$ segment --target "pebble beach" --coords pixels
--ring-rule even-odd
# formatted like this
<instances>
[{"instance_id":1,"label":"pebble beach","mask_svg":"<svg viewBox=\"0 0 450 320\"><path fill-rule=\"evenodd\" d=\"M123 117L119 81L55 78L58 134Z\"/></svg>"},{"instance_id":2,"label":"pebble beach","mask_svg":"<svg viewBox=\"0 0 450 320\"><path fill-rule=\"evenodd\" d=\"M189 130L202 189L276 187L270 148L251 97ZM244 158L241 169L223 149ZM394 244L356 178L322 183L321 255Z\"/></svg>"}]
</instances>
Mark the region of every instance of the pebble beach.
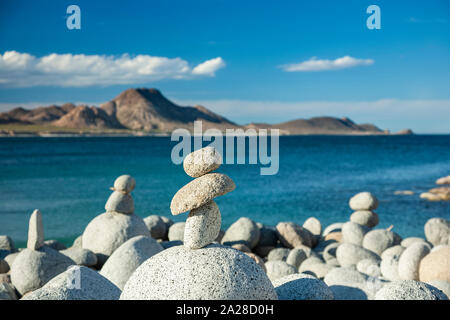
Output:
<instances>
[{"instance_id":1,"label":"pebble beach","mask_svg":"<svg viewBox=\"0 0 450 320\"><path fill-rule=\"evenodd\" d=\"M379 229L380 219L376 211L382 210L379 199L372 193L363 190L347 200L351 213L346 220L323 225L318 217L310 217L304 221L281 221L274 225L266 225L257 221L257 216L242 216L226 229L222 228L222 214L214 199L232 192L237 192L233 178L220 172L221 156L214 148L206 147L189 154L183 161L184 173L192 179L175 193L170 204L171 216L152 215L142 218L135 214L133 191L140 185L131 175L121 175L114 181L104 212L89 222L80 236L68 247L56 240L46 239L44 232L45 221L39 208L30 214L26 248L16 248L9 235L0 235L0 300L9 300L214 300L448 300L450 296L450 221L442 217L431 217L423 227L425 237L401 237L394 225ZM185 217L184 221L172 222L172 216ZM448 177L439 181L446 185L449 181Z\"/></svg>"}]
</instances>

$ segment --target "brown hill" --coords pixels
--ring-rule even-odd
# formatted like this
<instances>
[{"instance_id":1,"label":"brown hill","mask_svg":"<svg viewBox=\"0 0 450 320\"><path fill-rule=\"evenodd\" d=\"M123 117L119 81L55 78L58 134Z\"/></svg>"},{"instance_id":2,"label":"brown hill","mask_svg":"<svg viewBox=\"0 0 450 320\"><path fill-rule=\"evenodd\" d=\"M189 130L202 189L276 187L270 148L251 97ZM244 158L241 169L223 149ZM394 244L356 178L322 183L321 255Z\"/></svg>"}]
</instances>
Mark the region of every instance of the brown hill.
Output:
<instances>
[{"instance_id":1,"label":"brown hill","mask_svg":"<svg viewBox=\"0 0 450 320\"><path fill-rule=\"evenodd\" d=\"M117 120L113 117L109 115L102 109L94 107L90 107L83 105L81 105L74 108L69 112L57 120L52 122L53 126L72 128L77 128L81 129L88 128L104 129L113 128L123 128Z\"/></svg>"},{"instance_id":2,"label":"brown hill","mask_svg":"<svg viewBox=\"0 0 450 320\"><path fill-rule=\"evenodd\" d=\"M219 127L223 126L236 127L234 123L223 117L214 113L202 106L186 107L178 106L167 99L156 89L143 89L129 89L123 92L113 100L102 105L101 108L109 115L116 118L121 125L130 129L135 130L152 131L150 130L170 131L176 128L192 128L194 120L203 120L203 127Z\"/></svg>"}]
</instances>

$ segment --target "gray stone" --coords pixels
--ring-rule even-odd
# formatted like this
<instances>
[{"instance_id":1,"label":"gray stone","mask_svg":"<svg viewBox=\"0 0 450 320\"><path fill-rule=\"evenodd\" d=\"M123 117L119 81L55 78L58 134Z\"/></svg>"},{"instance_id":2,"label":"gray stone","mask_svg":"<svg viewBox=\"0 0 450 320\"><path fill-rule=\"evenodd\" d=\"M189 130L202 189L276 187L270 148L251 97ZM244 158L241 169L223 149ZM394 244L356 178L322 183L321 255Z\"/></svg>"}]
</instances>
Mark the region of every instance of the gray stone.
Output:
<instances>
[{"instance_id":1,"label":"gray stone","mask_svg":"<svg viewBox=\"0 0 450 320\"><path fill-rule=\"evenodd\" d=\"M57 240L46 240L45 242L44 240L44 245L48 246L53 249L58 251L63 250L68 248L62 243Z\"/></svg>"},{"instance_id":2,"label":"gray stone","mask_svg":"<svg viewBox=\"0 0 450 320\"><path fill-rule=\"evenodd\" d=\"M299 272L302 273L305 271L309 270L309 267L315 264L321 264L325 262L320 258L315 256L311 256L303 261L300 265L298 269Z\"/></svg>"},{"instance_id":3,"label":"gray stone","mask_svg":"<svg viewBox=\"0 0 450 320\"><path fill-rule=\"evenodd\" d=\"M130 239L120 246L109 258L103 266L100 272L100 274L117 286L121 290L124 288L125 284L135 270L146 260L163 250L163 248L157 241L150 237L138 236Z\"/></svg>"},{"instance_id":4,"label":"gray stone","mask_svg":"<svg viewBox=\"0 0 450 320\"><path fill-rule=\"evenodd\" d=\"M280 241L285 247L292 248L298 247L304 245L310 248L314 245L314 237L312 233L308 230L304 228L293 222L279 222L276 227L277 233Z\"/></svg>"},{"instance_id":5,"label":"gray stone","mask_svg":"<svg viewBox=\"0 0 450 320\"><path fill-rule=\"evenodd\" d=\"M428 242L424 239L419 237L409 237L404 239L403 239L400 244L402 246L406 248L410 246L412 244L416 242Z\"/></svg>"},{"instance_id":6,"label":"gray stone","mask_svg":"<svg viewBox=\"0 0 450 320\"><path fill-rule=\"evenodd\" d=\"M133 214L134 212L134 201L131 195L117 191L114 191L110 196L107 201L105 205L105 208L106 212L116 212L124 214Z\"/></svg>"},{"instance_id":7,"label":"gray stone","mask_svg":"<svg viewBox=\"0 0 450 320\"><path fill-rule=\"evenodd\" d=\"M337 222L339 223L334 223L328 226L323 230L322 235L324 237L333 232L340 232L344 223L342 222Z\"/></svg>"},{"instance_id":8,"label":"gray stone","mask_svg":"<svg viewBox=\"0 0 450 320\"><path fill-rule=\"evenodd\" d=\"M180 189L174 196L171 202L170 207L172 214L176 215L195 209L219 196L221 196L234 190L235 186L234 182L226 175L218 173L209 173L198 178L192 181Z\"/></svg>"},{"instance_id":9,"label":"gray stone","mask_svg":"<svg viewBox=\"0 0 450 320\"><path fill-rule=\"evenodd\" d=\"M332 292L324 282L310 275L299 273L301 274L292 274L272 281L279 299L282 300L333 300L334 296Z\"/></svg>"},{"instance_id":10,"label":"gray stone","mask_svg":"<svg viewBox=\"0 0 450 320\"><path fill-rule=\"evenodd\" d=\"M53 278L41 288L23 297L22 300L118 300L120 296L121 292L115 285L95 271L83 266L72 266L66 271Z\"/></svg>"},{"instance_id":11,"label":"gray stone","mask_svg":"<svg viewBox=\"0 0 450 320\"><path fill-rule=\"evenodd\" d=\"M183 245L183 241L177 240L173 240L175 241L163 241L159 244L164 248L162 249L167 249L172 247L177 246Z\"/></svg>"},{"instance_id":12,"label":"gray stone","mask_svg":"<svg viewBox=\"0 0 450 320\"><path fill-rule=\"evenodd\" d=\"M307 267L303 267L301 272L304 273L312 275L319 279L323 279L326 275L330 271L335 268L334 267L328 264L324 263L316 263Z\"/></svg>"},{"instance_id":13,"label":"gray stone","mask_svg":"<svg viewBox=\"0 0 450 320\"><path fill-rule=\"evenodd\" d=\"M183 241L185 246L192 249L199 249L213 242L219 235L221 224L221 216L219 208L215 202L212 200L196 209L194 209L190 212L186 221Z\"/></svg>"},{"instance_id":14,"label":"gray stone","mask_svg":"<svg viewBox=\"0 0 450 320\"><path fill-rule=\"evenodd\" d=\"M291 250L287 248L274 248L274 249L270 251L267 257L267 260L270 261L286 261L289 255Z\"/></svg>"},{"instance_id":15,"label":"gray stone","mask_svg":"<svg viewBox=\"0 0 450 320\"><path fill-rule=\"evenodd\" d=\"M11 284L4 282L0 282L0 301L3 300L16 300L18 299L13 287L12 288Z\"/></svg>"},{"instance_id":16,"label":"gray stone","mask_svg":"<svg viewBox=\"0 0 450 320\"><path fill-rule=\"evenodd\" d=\"M356 270L366 275L373 277L377 277L381 275L380 266L380 260L374 259L363 259L358 262L356 266Z\"/></svg>"},{"instance_id":17,"label":"gray stone","mask_svg":"<svg viewBox=\"0 0 450 320\"><path fill-rule=\"evenodd\" d=\"M10 267L11 267L15 259L19 253L20 252L13 252L15 253L11 253L7 255L4 259L4 261L6 261Z\"/></svg>"},{"instance_id":18,"label":"gray stone","mask_svg":"<svg viewBox=\"0 0 450 320\"><path fill-rule=\"evenodd\" d=\"M71 259L78 265L86 266L89 267L93 267L97 265L98 260L96 255L91 251L87 249L84 249L80 247L73 247L73 246L69 248L64 250L61 250L60 253L63 254Z\"/></svg>"},{"instance_id":19,"label":"gray stone","mask_svg":"<svg viewBox=\"0 0 450 320\"><path fill-rule=\"evenodd\" d=\"M288 264L284 261L279 260L276 260L272 261L268 261L265 263L266 271L267 275L271 281L273 281L277 279L282 278L288 275L297 273L297 270L292 266Z\"/></svg>"},{"instance_id":20,"label":"gray stone","mask_svg":"<svg viewBox=\"0 0 450 320\"><path fill-rule=\"evenodd\" d=\"M196 178L204 175L219 168L222 162L222 158L219 152L214 148L209 146L204 148L197 150L191 153L186 156L183 162L183 167L186 173L190 176Z\"/></svg>"},{"instance_id":21,"label":"gray stone","mask_svg":"<svg viewBox=\"0 0 450 320\"><path fill-rule=\"evenodd\" d=\"M124 193L131 193L134 189L136 185L136 181L135 180L132 176L128 175L121 175L115 180L113 190L118 191Z\"/></svg>"},{"instance_id":22,"label":"gray stone","mask_svg":"<svg viewBox=\"0 0 450 320\"><path fill-rule=\"evenodd\" d=\"M29 220L28 239L27 244L27 248L32 250L36 250L40 248L44 245L44 231L41 212L37 209L32 213L32 214Z\"/></svg>"},{"instance_id":23,"label":"gray stone","mask_svg":"<svg viewBox=\"0 0 450 320\"><path fill-rule=\"evenodd\" d=\"M366 284L367 276L353 269L340 267L342 268L335 268L326 274L324 281L329 287L333 293L335 300L367 300L368 298L367 286Z\"/></svg>"},{"instance_id":24,"label":"gray stone","mask_svg":"<svg viewBox=\"0 0 450 320\"><path fill-rule=\"evenodd\" d=\"M134 214L129 215L112 212L106 212L96 217L89 223L84 231L82 239L82 247L95 253L98 258L98 267L101 267L109 256L121 245L128 240L136 236L141 235L150 237L150 233L142 218Z\"/></svg>"},{"instance_id":25,"label":"gray stone","mask_svg":"<svg viewBox=\"0 0 450 320\"><path fill-rule=\"evenodd\" d=\"M274 227L265 226L261 226L263 227L259 228L260 232L260 238L257 246L260 247L264 247L271 246L275 247L277 245L278 239L277 233Z\"/></svg>"},{"instance_id":26,"label":"gray stone","mask_svg":"<svg viewBox=\"0 0 450 320\"><path fill-rule=\"evenodd\" d=\"M400 256L398 255L390 255L385 257L384 257L381 262L380 267L381 273L384 278L391 281L401 280L399 275L398 272L398 265Z\"/></svg>"},{"instance_id":27,"label":"gray stone","mask_svg":"<svg viewBox=\"0 0 450 320\"><path fill-rule=\"evenodd\" d=\"M185 222L179 222L175 223L169 228L168 237L169 241L182 241L184 240Z\"/></svg>"},{"instance_id":28,"label":"gray stone","mask_svg":"<svg viewBox=\"0 0 450 320\"><path fill-rule=\"evenodd\" d=\"M260 236L260 230L254 221L246 217L242 217L235 222L227 229L223 238L222 243L226 245L231 245L237 243L242 243L246 245L252 249L258 244Z\"/></svg>"},{"instance_id":29,"label":"gray stone","mask_svg":"<svg viewBox=\"0 0 450 320\"><path fill-rule=\"evenodd\" d=\"M444 245L450 245L450 221L442 218L430 218L426 223L424 227L424 231L425 233L426 239L430 242L435 246L443 244Z\"/></svg>"},{"instance_id":30,"label":"gray stone","mask_svg":"<svg viewBox=\"0 0 450 320\"><path fill-rule=\"evenodd\" d=\"M256 264L251 258L237 250L217 244L213 244L198 250L191 250L183 246L172 247L150 258L137 268L126 284L121 296L121 300L161 300L165 299L176 300L200 300L204 299L213 300L254 300L277 299L275 290L261 267Z\"/></svg>"},{"instance_id":31,"label":"gray stone","mask_svg":"<svg viewBox=\"0 0 450 320\"><path fill-rule=\"evenodd\" d=\"M285 262L291 265L295 267L294 268L298 269L301 264L308 258L308 254L304 249L300 248L295 248L290 250Z\"/></svg>"},{"instance_id":32,"label":"gray stone","mask_svg":"<svg viewBox=\"0 0 450 320\"><path fill-rule=\"evenodd\" d=\"M11 267L11 279L12 283L18 292L22 295L28 292L36 290L41 287L51 279L57 275L63 272L71 265L76 264L73 260L57 251L43 245L39 250L25 249L20 252L15 259Z\"/></svg>"},{"instance_id":33,"label":"gray stone","mask_svg":"<svg viewBox=\"0 0 450 320\"><path fill-rule=\"evenodd\" d=\"M357 211L353 212L350 218L350 221L358 224L363 225L369 228L372 228L376 226L379 222L379 218L377 214L375 212L366 210L359 210L361 211Z\"/></svg>"},{"instance_id":34,"label":"gray stone","mask_svg":"<svg viewBox=\"0 0 450 320\"><path fill-rule=\"evenodd\" d=\"M430 280L432 281L428 281L427 284L431 285L440 290L450 299L450 282L442 280Z\"/></svg>"},{"instance_id":35,"label":"gray stone","mask_svg":"<svg viewBox=\"0 0 450 320\"><path fill-rule=\"evenodd\" d=\"M150 232L152 238L157 239L164 239L168 232L166 223L164 221L161 216L155 215L151 215L143 219L146 225Z\"/></svg>"},{"instance_id":36,"label":"gray stone","mask_svg":"<svg viewBox=\"0 0 450 320\"><path fill-rule=\"evenodd\" d=\"M385 259L389 257L396 256L400 257L401 253L402 254L405 249L403 246L399 245L395 245L387 249L381 254L381 258L384 259Z\"/></svg>"},{"instance_id":37,"label":"gray stone","mask_svg":"<svg viewBox=\"0 0 450 320\"><path fill-rule=\"evenodd\" d=\"M395 237L393 232L387 230L381 229L376 230L372 230L365 234L362 244L363 247L377 254L377 255L381 255L383 251L395 245Z\"/></svg>"},{"instance_id":38,"label":"gray stone","mask_svg":"<svg viewBox=\"0 0 450 320\"><path fill-rule=\"evenodd\" d=\"M322 227L320 221L316 218L314 217L310 217L304 222L303 227L304 228L310 231L313 235L318 236L320 236L322 232Z\"/></svg>"},{"instance_id":39,"label":"gray stone","mask_svg":"<svg viewBox=\"0 0 450 320\"><path fill-rule=\"evenodd\" d=\"M374 195L369 192L362 192L355 195L350 199L349 204L350 208L355 211L366 210L371 210L369 211L376 209L378 206L378 201Z\"/></svg>"},{"instance_id":40,"label":"gray stone","mask_svg":"<svg viewBox=\"0 0 450 320\"><path fill-rule=\"evenodd\" d=\"M407 247L400 257L398 265L398 271L399 275L402 280L419 280L419 268L420 262L430 251L430 247L427 243L417 242Z\"/></svg>"},{"instance_id":41,"label":"gray stone","mask_svg":"<svg viewBox=\"0 0 450 320\"><path fill-rule=\"evenodd\" d=\"M444 293L438 289L428 284L421 282L413 280L405 280L401 281L395 281L385 285L376 293L375 300L449 300Z\"/></svg>"},{"instance_id":42,"label":"gray stone","mask_svg":"<svg viewBox=\"0 0 450 320\"><path fill-rule=\"evenodd\" d=\"M339 246L336 251L336 257L339 263L343 267L349 267L356 264L363 259L367 259L378 260L380 259L378 255L360 246L354 244L348 243L344 243Z\"/></svg>"},{"instance_id":43,"label":"gray stone","mask_svg":"<svg viewBox=\"0 0 450 320\"><path fill-rule=\"evenodd\" d=\"M342 227L342 239L344 243L349 243L357 245L362 246L364 237L365 235L369 230L367 227L353 222L346 222Z\"/></svg>"}]
</instances>

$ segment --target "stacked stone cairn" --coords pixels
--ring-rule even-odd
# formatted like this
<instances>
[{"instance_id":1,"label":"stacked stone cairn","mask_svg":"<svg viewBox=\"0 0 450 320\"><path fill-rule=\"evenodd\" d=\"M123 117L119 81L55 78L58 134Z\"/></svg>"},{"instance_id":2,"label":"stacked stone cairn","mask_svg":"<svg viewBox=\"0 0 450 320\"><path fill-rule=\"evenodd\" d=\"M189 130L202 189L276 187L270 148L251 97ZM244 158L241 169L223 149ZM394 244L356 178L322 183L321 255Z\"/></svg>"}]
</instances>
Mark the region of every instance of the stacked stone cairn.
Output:
<instances>
[{"instance_id":1,"label":"stacked stone cairn","mask_svg":"<svg viewBox=\"0 0 450 320\"><path fill-rule=\"evenodd\" d=\"M228 176L218 173L210 173L221 165L222 159L220 154L211 146L198 150L188 155L183 162L184 169L187 174L195 179L179 190L173 197L170 208L173 215L178 215L185 212L190 211L184 227L184 245L173 246L150 258L137 268L125 285L121 296L123 300L135 299L139 300L162 299L215 299L219 300L242 299L276 299L277 296L273 286L262 268L255 263L252 259L238 250L229 247L214 243L220 233L221 219L220 211L213 199L235 190L235 184Z\"/></svg>"},{"instance_id":2,"label":"stacked stone cairn","mask_svg":"<svg viewBox=\"0 0 450 320\"><path fill-rule=\"evenodd\" d=\"M134 214L134 202L131 193L134 189L136 184L135 179L129 175L122 175L116 179L112 188L113 191L105 205L106 212L96 217L87 225L82 236L81 242L82 248L87 249L95 253L97 257L97 268L100 269L112 253L120 246L128 240L139 235L150 237L150 232L142 218Z\"/></svg>"}]
</instances>

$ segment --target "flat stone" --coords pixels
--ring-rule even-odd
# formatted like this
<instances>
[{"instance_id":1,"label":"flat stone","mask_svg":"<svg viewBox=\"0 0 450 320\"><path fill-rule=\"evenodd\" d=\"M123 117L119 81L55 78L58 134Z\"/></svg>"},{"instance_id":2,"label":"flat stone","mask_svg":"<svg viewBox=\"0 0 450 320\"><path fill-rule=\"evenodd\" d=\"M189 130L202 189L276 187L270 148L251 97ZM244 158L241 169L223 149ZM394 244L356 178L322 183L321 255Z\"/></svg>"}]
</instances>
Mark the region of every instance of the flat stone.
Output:
<instances>
[{"instance_id":1,"label":"flat stone","mask_svg":"<svg viewBox=\"0 0 450 320\"><path fill-rule=\"evenodd\" d=\"M27 244L27 248L32 250L36 250L40 248L44 245L44 231L41 212L37 209L32 213L32 214L29 220L28 239Z\"/></svg>"},{"instance_id":2,"label":"flat stone","mask_svg":"<svg viewBox=\"0 0 450 320\"><path fill-rule=\"evenodd\" d=\"M251 249L252 249L258 244L260 236L260 230L257 225L254 221L246 217L241 217L236 221L227 229L223 238L222 239L222 244L227 245L232 245L236 243L242 243L246 245Z\"/></svg>"},{"instance_id":3,"label":"flat stone","mask_svg":"<svg viewBox=\"0 0 450 320\"><path fill-rule=\"evenodd\" d=\"M399 275L402 280L419 280L419 269L420 261L430 252L430 248L428 244L419 242L415 242L407 248L405 250L400 257L398 267L398 271Z\"/></svg>"},{"instance_id":4,"label":"flat stone","mask_svg":"<svg viewBox=\"0 0 450 320\"><path fill-rule=\"evenodd\" d=\"M20 252L15 259L11 267L11 279L12 283L18 292L22 295L28 292L36 290L45 285L48 281L66 270L70 266L76 264L73 260L57 251L46 246L43 246L36 250L26 248Z\"/></svg>"},{"instance_id":5,"label":"flat stone","mask_svg":"<svg viewBox=\"0 0 450 320\"><path fill-rule=\"evenodd\" d=\"M82 239L82 247L91 251L97 255L99 269L103 265L107 258L119 247L128 240L136 236L141 235L150 237L150 233L142 218L134 214L130 214L130 215L112 212L106 212L96 217L89 223L84 231Z\"/></svg>"},{"instance_id":6,"label":"flat stone","mask_svg":"<svg viewBox=\"0 0 450 320\"><path fill-rule=\"evenodd\" d=\"M342 241L345 243L349 243L357 245L362 246L364 237L366 233L370 230L368 227L352 222L346 222L342 227Z\"/></svg>"},{"instance_id":7,"label":"flat stone","mask_svg":"<svg viewBox=\"0 0 450 320\"><path fill-rule=\"evenodd\" d=\"M378 201L374 195L369 192L362 192L355 195L350 199L349 204L350 208L355 211L364 210L369 210L371 211L378 208Z\"/></svg>"},{"instance_id":8,"label":"flat stone","mask_svg":"<svg viewBox=\"0 0 450 320\"><path fill-rule=\"evenodd\" d=\"M113 190L118 191L124 193L131 193L134 189L136 185L136 181L135 180L132 176L128 175L121 175L115 180Z\"/></svg>"},{"instance_id":9,"label":"flat stone","mask_svg":"<svg viewBox=\"0 0 450 320\"><path fill-rule=\"evenodd\" d=\"M154 239L150 237L137 236L130 239L120 246L109 258L103 266L100 272L100 274L110 281L120 289L122 290L133 272L145 261L159 252L163 251L163 247Z\"/></svg>"},{"instance_id":10,"label":"flat stone","mask_svg":"<svg viewBox=\"0 0 450 320\"><path fill-rule=\"evenodd\" d=\"M369 228L372 228L376 226L379 222L379 218L377 214L375 212L366 210L362 210L358 211L354 211L350 217L350 221L365 226Z\"/></svg>"},{"instance_id":11,"label":"flat stone","mask_svg":"<svg viewBox=\"0 0 450 320\"><path fill-rule=\"evenodd\" d=\"M421 282L413 280L404 280L402 281L395 281L385 285L377 292L375 296L375 300L449 300L444 293L436 288L428 284Z\"/></svg>"},{"instance_id":12,"label":"flat stone","mask_svg":"<svg viewBox=\"0 0 450 320\"><path fill-rule=\"evenodd\" d=\"M186 173L190 176L196 178L204 175L219 168L222 163L222 157L216 149L212 147L206 147L195 151L187 155L183 162L183 167Z\"/></svg>"},{"instance_id":13,"label":"flat stone","mask_svg":"<svg viewBox=\"0 0 450 320\"><path fill-rule=\"evenodd\" d=\"M377 255L381 255L385 250L391 247L396 244L395 241L395 237L394 232L382 229L377 230L372 230L366 233L363 239L362 246L367 249L377 254Z\"/></svg>"},{"instance_id":14,"label":"flat stone","mask_svg":"<svg viewBox=\"0 0 450 320\"><path fill-rule=\"evenodd\" d=\"M97 265L98 261L97 256L91 251L87 249L84 249L80 247L73 247L73 246L69 248L64 250L61 250L60 253L63 254L71 259L78 265L86 266L89 267L93 267Z\"/></svg>"},{"instance_id":15,"label":"flat stone","mask_svg":"<svg viewBox=\"0 0 450 320\"><path fill-rule=\"evenodd\" d=\"M184 222L176 222L178 223L174 223L169 229L168 236L169 241L184 241L184 237L185 227L186 223Z\"/></svg>"},{"instance_id":16,"label":"flat stone","mask_svg":"<svg viewBox=\"0 0 450 320\"><path fill-rule=\"evenodd\" d=\"M184 245L189 248L194 249L199 249L213 242L219 234L221 225L221 216L219 208L215 202L212 199L211 201L190 212L187 219L186 219L184 235Z\"/></svg>"},{"instance_id":17,"label":"flat stone","mask_svg":"<svg viewBox=\"0 0 450 320\"><path fill-rule=\"evenodd\" d=\"M423 258L420 262L419 269L419 277L420 281L424 282L428 282L436 280L441 281L445 281L450 282L450 246L447 246L440 249L430 253Z\"/></svg>"},{"instance_id":18,"label":"flat stone","mask_svg":"<svg viewBox=\"0 0 450 320\"><path fill-rule=\"evenodd\" d=\"M166 223L164 221L161 216L155 215L151 215L143 219L146 225L150 232L152 238L157 239L163 239L166 237L167 233L168 232Z\"/></svg>"},{"instance_id":19,"label":"flat stone","mask_svg":"<svg viewBox=\"0 0 450 320\"><path fill-rule=\"evenodd\" d=\"M332 292L324 282L310 275L299 273L301 274L293 274L274 280L273 284L280 300L333 300L334 296Z\"/></svg>"},{"instance_id":20,"label":"flat stone","mask_svg":"<svg viewBox=\"0 0 450 320\"><path fill-rule=\"evenodd\" d=\"M180 189L174 196L171 202L170 208L173 215L177 215L197 208L215 198L226 194L234 190L235 186L234 182L226 175L218 173L209 173L198 178L192 181Z\"/></svg>"},{"instance_id":21,"label":"flat stone","mask_svg":"<svg viewBox=\"0 0 450 320\"><path fill-rule=\"evenodd\" d=\"M237 250L217 244L213 244L198 250L191 250L183 246L174 247L167 249L145 261L132 275L126 284L121 296L120 300L201 300L205 299L212 300L255 300L278 299L275 290L261 267L256 264L251 258Z\"/></svg>"},{"instance_id":22,"label":"flat stone","mask_svg":"<svg viewBox=\"0 0 450 320\"><path fill-rule=\"evenodd\" d=\"M299 246L304 245L311 248L313 244L313 234L308 230L304 228L293 222L281 222L277 224L276 228L278 235L279 239L284 246L290 248L294 248Z\"/></svg>"},{"instance_id":23,"label":"flat stone","mask_svg":"<svg viewBox=\"0 0 450 320\"><path fill-rule=\"evenodd\" d=\"M276 261L266 261L265 266L267 271L267 275L271 281L284 277L291 274L297 273L297 270L292 266L288 264L284 261L278 260L274 260Z\"/></svg>"},{"instance_id":24,"label":"flat stone","mask_svg":"<svg viewBox=\"0 0 450 320\"><path fill-rule=\"evenodd\" d=\"M379 256L373 252L366 249L360 246L354 244L348 243L343 243L337 248L336 253L336 257L342 267L349 267L356 264L360 261L364 259L380 260Z\"/></svg>"},{"instance_id":25,"label":"flat stone","mask_svg":"<svg viewBox=\"0 0 450 320\"><path fill-rule=\"evenodd\" d=\"M443 244L444 245L450 245L450 221L442 218L431 218L425 224L424 228L426 239L430 242L435 246Z\"/></svg>"},{"instance_id":26,"label":"flat stone","mask_svg":"<svg viewBox=\"0 0 450 320\"><path fill-rule=\"evenodd\" d=\"M52 279L40 289L34 291L22 298L22 300L118 300L121 292L115 285L95 271L83 266L72 266L66 271L60 274Z\"/></svg>"},{"instance_id":27,"label":"flat stone","mask_svg":"<svg viewBox=\"0 0 450 320\"><path fill-rule=\"evenodd\" d=\"M134 213L134 201L131 195L123 193L118 191L114 191L110 196L105 205L105 210L108 212L116 212L126 214L130 214Z\"/></svg>"}]
</instances>

